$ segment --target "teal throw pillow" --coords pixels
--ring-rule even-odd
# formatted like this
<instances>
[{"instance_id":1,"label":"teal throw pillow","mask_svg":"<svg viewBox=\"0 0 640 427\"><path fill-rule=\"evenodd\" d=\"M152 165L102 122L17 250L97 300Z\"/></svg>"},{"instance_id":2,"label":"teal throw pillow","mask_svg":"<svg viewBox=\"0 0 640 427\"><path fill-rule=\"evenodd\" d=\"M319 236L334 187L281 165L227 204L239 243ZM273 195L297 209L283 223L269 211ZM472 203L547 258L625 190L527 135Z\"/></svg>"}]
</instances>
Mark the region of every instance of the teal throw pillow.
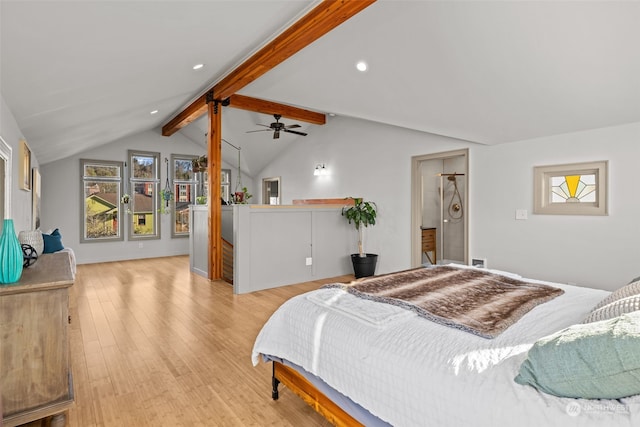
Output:
<instances>
[{"instance_id":1,"label":"teal throw pillow","mask_svg":"<svg viewBox=\"0 0 640 427\"><path fill-rule=\"evenodd\" d=\"M515 379L518 384L530 385L543 392L557 396L564 397L594 399L619 399L640 393L640 312L633 312L611 319L590 323L573 325L561 331L538 340L530 350Z\"/></svg>"},{"instance_id":2,"label":"teal throw pillow","mask_svg":"<svg viewBox=\"0 0 640 427\"><path fill-rule=\"evenodd\" d=\"M42 234L44 242L44 246L43 253L53 253L64 249L62 242L62 237L58 229L56 229L50 234Z\"/></svg>"}]
</instances>

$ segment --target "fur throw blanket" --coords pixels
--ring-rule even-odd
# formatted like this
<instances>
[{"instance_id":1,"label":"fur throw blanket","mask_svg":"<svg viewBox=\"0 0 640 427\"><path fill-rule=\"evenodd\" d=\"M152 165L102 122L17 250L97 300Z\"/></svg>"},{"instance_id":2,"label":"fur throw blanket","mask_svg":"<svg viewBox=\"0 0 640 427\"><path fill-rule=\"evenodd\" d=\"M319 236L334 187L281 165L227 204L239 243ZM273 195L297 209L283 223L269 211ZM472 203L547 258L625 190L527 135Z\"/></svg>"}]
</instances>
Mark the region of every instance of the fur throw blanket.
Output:
<instances>
[{"instance_id":1,"label":"fur throw blanket","mask_svg":"<svg viewBox=\"0 0 640 427\"><path fill-rule=\"evenodd\" d=\"M547 285L532 283L478 269L460 268L449 266L438 266L431 268L420 268L357 280L348 285L328 285L344 287L349 293L360 297L409 309L434 322L459 329L486 338L494 338L536 306L563 294L563 290Z\"/></svg>"}]
</instances>

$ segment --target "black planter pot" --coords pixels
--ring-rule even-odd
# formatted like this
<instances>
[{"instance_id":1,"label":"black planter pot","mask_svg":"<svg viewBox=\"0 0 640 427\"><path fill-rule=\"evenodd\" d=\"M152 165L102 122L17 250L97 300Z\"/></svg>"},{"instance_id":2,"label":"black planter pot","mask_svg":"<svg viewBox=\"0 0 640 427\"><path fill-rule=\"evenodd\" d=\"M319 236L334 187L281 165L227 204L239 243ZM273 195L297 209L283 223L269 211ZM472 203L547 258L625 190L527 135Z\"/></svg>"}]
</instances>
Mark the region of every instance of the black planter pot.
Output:
<instances>
[{"instance_id":1,"label":"black planter pot","mask_svg":"<svg viewBox=\"0 0 640 427\"><path fill-rule=\"evenodd\" d=\"M378 256L377 254L371 254L367 253L365 257L360 257L359 254L352 254L351 256L355 277L358 278L372 276L374 275Z\"/></svg>"}]
</instances>

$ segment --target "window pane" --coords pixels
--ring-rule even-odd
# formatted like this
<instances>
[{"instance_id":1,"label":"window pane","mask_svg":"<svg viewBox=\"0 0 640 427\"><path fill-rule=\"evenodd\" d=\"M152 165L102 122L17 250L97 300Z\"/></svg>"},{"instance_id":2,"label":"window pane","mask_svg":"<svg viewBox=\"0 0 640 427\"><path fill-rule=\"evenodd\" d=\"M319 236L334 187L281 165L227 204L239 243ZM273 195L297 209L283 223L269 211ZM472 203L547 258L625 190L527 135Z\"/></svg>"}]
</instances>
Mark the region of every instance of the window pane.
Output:
<instances>
[{"instance_id":1,"label":"window pane","mask_svg":"<svg viewBox=\"0 0 640 427\"><path fill-rule=\"evenodd\" d=\"M182 202L177 202L175 208L175 233L189 233L189 215L190 211L189 204Z\"/></svg>"},{"instance_id":2,"label":"window pane","mask_svg":"<svg viewBox=\"0 0 640 427\"><path fill-rule=\"evenodd\" d=\"M594 203L596 200L596 174L586 174L584 175L576 175L556 176L550 177L551 190L550 194L552 203Z\"/></svg>"},{"instance_id":3,"label":"window pane","mask_svg":"<svg viewBox=\"0 0 640 427\"><path fill-rule=\"evenodd\" d=\"M192 159L184 159L178 158L180 159L174 159L174 179L181 181L188 181L192 180L193 175L192 168Z\"/></svg>"},{"instance_id":4,"label":"window pane","mask_svg":"<svg viewBox=\"0 0 640 427\"><path fill-rule=\"evenodd\" d=\"M121 174L120 171L120 167L115 165L108 165L93 163L84 163L84 177L110 177L120 179Z\"/></svg>"},{"instance_id":5,"label":"window pane","mask_svg":"<svg viewBox=\"0 0 640 427\"><path fill-rule=\"evenodd\" d=\"M119 217L120 183L92 181L84 181L85 214L84 239L97 239L115 237L120 237Z\"/></svg>"},{"instance_id":6,"label":"window pane","mask_svg":"<svg viewBox=\"0 0 640 427\"><path fill-rule=\"evenodd\" d=\"M137 236L150 236L156 234L154 225L155 209L156 205L154 195L155 182L137 182L133 185L134 191L132 209L132 226L133 234Z\"/></svg>"},{"instance_id":7,"label":"window pane","mask_svg":"<svg viewBox=\"0 0 640 427\"><path fill-rule=\"evenodd\" d=\"M160 153L132 150L128 150L128 156L131 166L129 170L129 190L131 194L131 201L129 205L130 215L127 219L129 226L129 240L144 239L159 239L161 222L159 218L160 178Z\"/></svg>"},{"instance_id":8,"label":"window pane","mask_svg":"<svg viewBox=\"0 0 640 427\"><path fill-rule=\"evenodd\" d=\"M155 179L154 156L138 155L132 155L132 178L137 179Z\"/></svg>"},{"instance_id":9,"label":"window pane","mask_svg":"<svg viewBox=\"0 0 640 427\"><path fill-rule=\"evenodd\" d=\"M195 155L181 155L171 154L171 161L174 169L171 171L173 179L172 185L173 199L169 202L173 225L172 230L172 237L189 237L189 223L190 205L196 203L197 190L196 186L197 176L201 176L203 172L194 172L194 163L199 157Z\"/></svg>"}]
</instances>

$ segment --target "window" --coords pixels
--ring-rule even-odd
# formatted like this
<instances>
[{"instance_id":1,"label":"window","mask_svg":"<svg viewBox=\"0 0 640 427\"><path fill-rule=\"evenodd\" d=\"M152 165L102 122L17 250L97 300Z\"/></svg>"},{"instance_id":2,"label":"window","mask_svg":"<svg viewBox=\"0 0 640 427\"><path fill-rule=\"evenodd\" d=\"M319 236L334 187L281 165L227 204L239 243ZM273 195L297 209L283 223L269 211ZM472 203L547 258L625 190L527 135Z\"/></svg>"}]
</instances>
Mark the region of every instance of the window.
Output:
<instances>
[{"instance_id":1,"label":"window","mask_svg":"<svg viewBox=\"0 0 640 427\"><path fill-rule=\"evenodd\" d=\"M80 243L115 240L123 240L120 201L122 189L122 176L123 166L122 162L80 159L82 174L82 218L80 238Z\"/></svg>"},{"instance_id":2,"label":"window","mask_svg":"<svg viewBox=\"0 0 640 427\"><path fill-rule=\"evenodd\" d=\"M231 204L231 194L230 190L231 178L231 169L221 169L221 197L227 204Z\"/></svg>"},{"instance_id":3,"label":"window","mask_svg":"<svg viewBox=\"0 0 640 427\"><path fill-rule=\"evenodd\" d=\"M160 238L160 227L158 219L159 201L159 163L160 153L129 150L128 155L130 165L129 172L129 180L131 195L129 208L132 213L129 232L129 240L144 239L156 239Z\"/></svg>"},{"instance_id":4,"label":"window","mask_svg":"<svg viewBox=\"0 0 640 427\"><path fill-rule=\"evenodd\" d=\"M534 212L540 214L600 215L607 215L607 161L534 167L535 179L535 197Z\"/></svg>"},{"instance_id":5,"label":"window","mask_svg":"<svg viewBox=\"0 0 640 427\"><path fill-rule=\"evenodd\" d=\"M197 156L187 155L171 155L171 159L174 197L172 210L172 237L188 237L189 233L190 213L190 205L195 204L196 195L195 180L192 161L198 158Z\"/></svg>"}]
</instances>

